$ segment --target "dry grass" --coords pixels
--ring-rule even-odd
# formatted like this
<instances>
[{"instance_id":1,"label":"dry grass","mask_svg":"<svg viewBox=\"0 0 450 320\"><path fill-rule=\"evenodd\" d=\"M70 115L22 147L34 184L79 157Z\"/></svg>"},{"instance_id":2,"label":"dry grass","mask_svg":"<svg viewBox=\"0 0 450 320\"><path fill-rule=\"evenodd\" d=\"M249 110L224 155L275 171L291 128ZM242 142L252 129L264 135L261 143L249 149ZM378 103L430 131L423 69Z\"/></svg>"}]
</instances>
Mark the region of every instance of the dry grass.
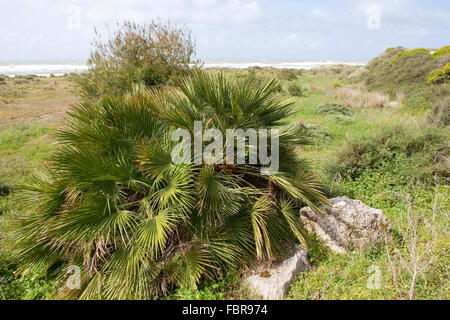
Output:
<instances>
[{"instance_id":1,"label":"dry grass","mask_svg":"<svg viewBox=\"0 0 450 320\"><path fill-rule=\"evenodd\" d=\"M421 277L426 283L429 269L438 267L437 264L441 264L441 268L445 269L445 257L442 257L447 250L441 250L448 238L448 224L437 221L438 216L448 216L448 210L442 210L442 206L438 205L439 201L438 196L438 186L437 183L431 212L414 210L414 204L410 194L396 194L394 195L407 204L407 209L406 216L402 216L401 223L398 224L397 228L400 232L402 239L402 249L391 239L385 238L385 246L392 276L392 280L396 289L399 290L401 279L400 273L405 273L410 275L403 281L409 288L407 299L412 300L416 298L415 294L417 283ZM444 278L442 282L445 283L445 278L449 276L442 275ZM448 283L444 287L448 291Z\"/></svg>"},{"instance_id":2,"label":"dry grass","mask_svg":"<svg viewBox=\"0 0 450 320\"><path fill-rule=\"evenodd\" d=\"M346 106L350 108L373 108L380 109L389 106L391 103L389 96L386 94L375 92L370 92L362 88L355 88L344 86L345 87L332 88L328 88L327 95L336 98L341 98Z\"/></svg>"},{"instance_id":3,"label":"dry grass","mask_svg":"<svg viewBox=\"0 0 450 320\"><path fill-rule=\"evenodd\" d=\"M77 99L73 92L71 81L69 77L56 77L52 78L34 77L30 79L19 79L22 83L18 87L17 83L18 79L10 78L6 78L4 82L0 85L0 130L5 127L11 124L27 124L37 122L49 124L61 122L70 105L77 103Z\"/></svg>"}]
</instances>

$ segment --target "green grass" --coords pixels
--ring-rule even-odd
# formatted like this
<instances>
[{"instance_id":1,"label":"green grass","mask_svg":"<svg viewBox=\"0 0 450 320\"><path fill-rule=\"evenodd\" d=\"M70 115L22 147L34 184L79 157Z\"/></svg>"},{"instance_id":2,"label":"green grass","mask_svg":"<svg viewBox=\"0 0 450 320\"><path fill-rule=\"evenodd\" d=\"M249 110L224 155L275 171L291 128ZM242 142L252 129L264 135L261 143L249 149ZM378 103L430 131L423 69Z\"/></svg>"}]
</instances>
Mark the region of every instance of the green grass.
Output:
<instances>
[{"instance_id":1,"label":"green grass","mask_svg":"<svg viewBox=\"0 0 450 320\"><path fill-rule=\"evenodd\" d=\"M20 213L22 205L20 199L14 191L19 186L28 182L34 171L45 166L45 162L55 148L53 135L54 129L40 125L32 124L17 125L13 124L0 132L0 182L12 189L13 192L6 196L0 195L0 299L18 299L22 300L45 299L52 299L55 292L55 288L54 281L42 275L31 274L21 277L16 273L17 267L13 261L2 251L1 242L3 236L1 227L2 221L2 215L16 213Z\"/></svg>"},{"instance_id":2,"label":"green grass","mask_svg":"<svg viewBox=\"0 0 450 320\"><path fill-rule=\"evenodd\" d=\"M46 159L48 159L51 153L56 147L53 136L54 130L53 128L35 124L26 124L22 125L12 125L4 130L0 131L0 180L9 185L16 185L26 182L35 169L43 166Z\"/></svg>"},{"instance_id":3,"label":"green grass","mask_svg":"<svg viewBox=\"0 0 450 320\"><path fill-rule=\"evenodd\" d=\"M16 276L16 266L9 260L0 254L0 300L49 300L53 299L56 292L55 282L50 276L46 277L30 274L22 277Z\"/></svg>"}]
</instances>

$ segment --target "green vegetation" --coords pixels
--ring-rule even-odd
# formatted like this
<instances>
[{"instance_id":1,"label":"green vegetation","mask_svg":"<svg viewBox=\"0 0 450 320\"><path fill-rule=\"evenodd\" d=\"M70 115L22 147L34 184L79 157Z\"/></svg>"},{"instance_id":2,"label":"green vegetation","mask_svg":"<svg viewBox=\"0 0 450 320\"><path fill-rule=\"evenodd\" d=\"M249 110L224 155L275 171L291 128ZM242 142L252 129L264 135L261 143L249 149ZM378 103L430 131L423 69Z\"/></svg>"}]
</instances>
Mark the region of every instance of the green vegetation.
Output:
<instances>
[{"instance_id":1,"label":"green vegetation","mask_svg":"<svg viewBox=\"0 0 450 320\"><path fill-rule=\"evenodd\" d=\"M279 72L279 79L282 80L289 81L293 81L297 79L297 75L295 74L293 70L288 69L284 69Z\"/></svg>"},{"instance_id":2,"label":"green vegetation","mask_svg":"<svg viewBox=\"0 0 450 320\"><path fill-rule=\"evenodd\" d=\"M393 182L398 185L407 184L412 181L430 179L437 175L445 180L447 173L447 161L445 157L448 153L448 134L439 129L427 126L420 128L416 125L411 123L403 125L399 124L389 125L375 131L353 136L346 142L343 148L336 156L334 162L328 165L331 178L338 174L344 177L353 179L357 178L369 168L378 172L392 173Z\"/></svg>"},{"instance_id":3,"label":"green vegetation","mask_svg":"<svg viewBox=\"0 0 450 320\"><path fill-rule=\"evenodd\" d=\"M171 89L155 94L141 88L126 97L107 98L98 103L84 103L72 109L73 116L56 137L54 127L61 127L63 112L55 112L50 103L70 81L70 77L32 80L22 79L23 96L9 94L16 84L7 78L2 97L9 102L0 108L0 183L7 187L0 197L0 299L59 299L65 297L60 290L64 285L67 264L83 264L85 252L87 257L83 275L95 274L91 280L86 276L84 284L96 289L94 280L103 277L103 286L98 290L74 292L82 297L154 297L148 292L143 293L135 286L148 280L153 293L166 289L167 299L244 299L250 296L240 288L240 267L257 254L268 255L267 242L275 256L281 237L272 231L284 220L284 231L288 233L289 212L284 206L287 196L273 198L269 215L264 215L264 194L268 191L266 179L259 177L256 183L244 175L244 182L252 181L251 193L235 178L240 168L213 166L181 167L178 172L167 160L170 147L163 138L174 128L161 123L177 126L190 123L184 109L201 106L207 107L229 105L211 101L227 101L218 88L218 82L234 94L252 92L243 83L252 88L270 87L268 96L292 109L277 125L311 144L289 143L290 157L297 153L311 163L329 196L345 195L382 210L392 222L392 230L386 234L385 243L360 252L351 250L342 256L332 253L312 235L303 235L300 226L293 225L299 239L308 238L313 268L299 276L293 283L287 299L450 299L448 266L450 260L449 177L448 152L450 107L448 82L429 85L427 81L431 70L444 68L450 60L448 53L433 57L422 49L405 54L404 48L391 48L363 68L339 66L303 71L302 76L291 70L295 77L287 76L279 83L269 80L280 76L281 71L269 68L253 68L249 70L222 70L224 82L218 81L213 69L205 79L209 86L200 85L197 77L182 81L182 90ZM160 261L163 254L158 241L167 237L167 247L186 244L186 250L177 254L174 263L160 263L161 268L157 278L145 277L146 272L120 272L125 264L139 268L141 261ZM30 253L43 242L75 238L74 249L63 255L64 246L54 246L53 255L45 255L52 267L44 263L22 273L32 263L42 262L43 256L21 255L19 248L30 248ZM203 121L225 121L242 127L242 121L255 121L255 115L201 109ZM35 168L52 174L37 176L44 186L26 191L36 195L41 203L38 210L24 202L20 186L32 181ZM205 206L204 215L193 221L178 212L161 214L160 207L173 208L175 202L194 213ZM133 245L124 248L123 241L138 243L141 238L155 245L144 256L132 255ZM28 244L24 235L40 225L48 227L38 242ZM67 212L53 216L45 208L58 203L44 200L58 199L67 205ZM381 276L379 289L369 289L367 283L373 268L378 268ZM41 222L32 229L17 229L13 223L30 223L30 218ZM289 93L290 83L305 88L299 97ZM108 196L111 211L94 211L95 206L104 208L103 196ZM199 198L211 187L222 192L213 193L223 196ZM236 201L242 206L236 222L228 213L236 208ZM26 108L20 108L22 104L35 106L33 113L43 117L33 117ZM287 177L300 187L302 180L290 173ZM194 227L203 225L208 216L207 231L203 233ZM151 237L150 219L160 232ZM257 233L251 218L265 223L255 224L262 232ZM297 214L299 205L291 200L293 213ZM62 117L44 118L44 111ZM171 101L167 109L162 109L161 101ZM191 227L185 229L180 221L190 221ZM224 208L216 211L206 201ZM168 236L179 230L180 239ZM52 185L66 189L61 195ZM216 262L216 270L204 265ZM136 105L149 106L145 110L132 107ZM289 234L288 242L299 241ZM135 260L125 259L132 256L144 258ZM243 247L238 240L252 244ZM157 141L145 136L160 136ZM47 90L48 85L59 90Z\"/></svg>"},{"instance_id":4,"label":"green vegetation","mask_svg":"<svg viewBox=\"0 0 450 320\"><path fill-rule=\"evenodd\" d=\"M316 111L317 114L336 115L352 116L354 112L353 110L340 104L332 103L326 103L326 104L319 106Z\"/></svg>"},{"instance_id":5,"label":"green vegetation","mask_svg":"<svg viewBox=\"0 0 450 320\"><path fill-rule=\"evenodd\" d=\"M117 29L106 43L101 36L96 33L97 37L93 44L94 48L88 63L89 71L76 77L75 82L82 96L89 99L97 99L106 95L115 95L127 93L135 83L143 83L147 86L163 86L171 83L178 77L186 74L191 64L197 63L193 58L195 54L195 44L188 30L156 22L140 25L130 22L117 25Z\"/></svg>"},{"instance_id":6,"label":"green vegetation","mask_svg":"<svg viewBox=\"0 0 450 320\"><path fill-rule=\"evenodd\" d=\"M437 50L432 54L432 58L436 59L441 57L443 56L450 55L450 46L445 46Z\"/></svg>"},{"instance_id":7,"label":"green vegetation","mask_svg":"<svg viewBox=\"0 0 450 320\"><path fill-rule=\"evenodd\" d=\"M303 89L299 84L295 83L290 83L288 87L288 93L292 96L298 97L303 95Z\"/></svg>"},{"instance_id":8,"label":"green vegetation","mask_svg":"<svg viewBox=\"0 0 450 320\"><path fill-rule=\"evenodd\" d=\"M421 48L417 48L410 50L405 50L402 48L401 47L400 51L395 49L396 48L393 48L386 50L386 52L390 52L395 51L397 52L393 59L392 58L392 63L396 64L398 60L403 57L408 57L414 55L418 53L429 55L430 53L431 52L427 49Z\"/></svg>"},{"instance_id":9,"label":"green vegetation","mask_svg":"<svg viewBox=\"0 0 450 320\"><path fill-rule=\"evenodd\" d=\"M403 48L395 48L384 52L383 54L369 62L364 73L357 81L363 81L369 90L388 93L392 99L400 92L406 93L406 104L407 108L413 111L430 109L434 102L450 95L450 83L442 83L438 86L430 86L428 82L431 70L440 69L450 60L450 55L444 55L437 59L433 59L427 49L420 49L406 50ZM432 74L432 81L440 81L440 77L435 70Z\"/></svg>"},{"instance_id":10,"label":"green vegetation","mask_svg":"<svg viewBox=\"0 0 450 320\"><path fill-rule=\"evenodd\" d=\"M53 299L56 292L55 283L50 273L48 277L41 277L29 274L22 277L15 277L14 273L18 266L9 261L5 260L1 254L0 256L0 300L49 300Z\"/></svg>"},{"instance_id":11,"label":"green vegetation","mask_svg":"<svg viewBox=\"0 0 450 320\"><path fill-rule=\"evenodd\" d=\"M275 175L267 176L261 173L262 164L252 165L229 164L229 160L221 159L215 165L175 164L170 157L176 145L169 140L175 128L184 128L194 135L194 121L202 121L204 128L221 129L223 136L228 128L257 129L279 126L291 112L291 103L275 95L276 80L259 80L252 75L240 81L227 80L222 75L196 71L191 76L180 81L178 90L168 90L157 93L139 89L125 98L105 98L97 104L85 102L73 108L66 128L58 132L60 146L52 160L49 174L37 174L32 185L21 188L28 206L27 214L7 222L9 235L6 239L11 254L22 270L41 270L47 272L56 266L82 265L88 267L83 276L82 289L60 293L63 297L122 299L149 299L166 294L174 287L197 288L197 284L206 276L216 279L220 273L243 266L255 257L270 259L285 253L287 244L308 239L300 224L299 210L304 204L318 209L318 205L328 203L307 163L297 158L295 150L305 139L297 128L282 128L280 135L280 168Z\"/></svg>"},{"instance_id":12,"label":"green vegetation","mask_svg":"<svg viewBox=\"0 0 450 320\"><path fill-rule=\"evenodd\" d=\"M450 62L449 62L441 69L436 69L431 71L428 78L427 82L430 84L438 84L448 82L450 79Z\"/></svg>"},{"instance_id":13,"label":"green vegetation","mask_svg":"<svg viewBox=\"0 0 450 320\"><path fill-rule=\"evenodd\" d=\"M427 118L428 123L436 127L441 128L446 127L450 125L450 97L448 97L443 100L435 104L432 110L429 114Z\"/></svg>"}]
</instances>

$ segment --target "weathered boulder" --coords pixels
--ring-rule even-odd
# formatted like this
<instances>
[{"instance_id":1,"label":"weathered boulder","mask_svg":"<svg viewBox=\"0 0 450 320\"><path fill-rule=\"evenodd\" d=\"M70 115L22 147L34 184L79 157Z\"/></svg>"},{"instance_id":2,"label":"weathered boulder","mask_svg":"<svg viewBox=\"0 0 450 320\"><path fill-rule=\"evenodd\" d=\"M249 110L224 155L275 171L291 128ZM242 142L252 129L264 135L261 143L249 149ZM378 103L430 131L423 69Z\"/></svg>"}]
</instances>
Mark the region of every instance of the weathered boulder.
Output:
<instances>
[{"instance_id":1,"label":"weathered boulder","mask_svg":"<svg viewBox=\"0 0 450 320\"><path fill-rule=\"evenodd\" d=\"M319 213L308 207L301 209L301 219L306 229L310 232L314 231L319 238L332 250L339 253L344 253L350 248L361 250L373 244L379 243L383 238L383 234L390 228L391 224L388 218L384 215L382 210L372 208L364 204L358 200L352 200L344 196L329 200L332 206L321 207L325 213Z\"/></svg>"},{"instance_id":2,"label":"weathered boulder","mask_svg":"<svg viewBox=\"0 0 450 320\"><path fill-rule=\"evenodd\" d=\"M245 287L250 290L251 294L256 297L265 300L279 300L284 298L288 293L290 285L295 276L311 267L308 257L308 251L298 245L294 248L292 256L284 260L268 265L260 266L257 270L253 270L249 275L245 277L243 282Z\"/></svg>"}]
</instances>

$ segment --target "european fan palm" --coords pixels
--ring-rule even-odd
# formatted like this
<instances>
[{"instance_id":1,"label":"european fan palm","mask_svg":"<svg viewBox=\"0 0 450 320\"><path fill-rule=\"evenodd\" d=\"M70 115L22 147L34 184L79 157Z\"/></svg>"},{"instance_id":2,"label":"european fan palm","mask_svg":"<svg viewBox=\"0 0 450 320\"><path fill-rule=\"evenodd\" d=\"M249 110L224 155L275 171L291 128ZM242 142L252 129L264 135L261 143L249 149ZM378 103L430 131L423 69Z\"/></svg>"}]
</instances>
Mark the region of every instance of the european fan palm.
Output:
<instances>
[{"instance_id":1,"label":"european fan palm","mask_svg":"<svg viewBox=\"0 0 450 320\"><path fill-rule=\"evenodd\" d=\"M260 165L227 165L226 160L221 164L174 164L170 156L175 144L169 137L176 128L183 128L193 132L194 121L202 121L204 128L217 128L222 131L231 128L283 128L283 122L292 110L292 104L276 96L277 81L262 80L252 76L239 80L230 80L219 74L211 74L197 70L188 78L180 80L179 88L154 91L138 88L124 98L106 98L94 104L88 102L72 107L68 125L58 133L60 147L52 159L49 173L36 175L35 182L22 190L30 211L15 222L9 237L13 244L11 250L23 267L64 268L70 265L82 265L82 281L80 290L62 290L65 298L150 299L167 293L169 289L178 286L195 287L202 278L214 278L223 270L241 267L256 257L270 259L283 252L286 244L304 240L305 235L299 223L298 208L306 204L316 208L318 204L327 202L307 162L296 157L296 148L304 141L302 133L294 129L280 129L280 171L272 176L260 175Z\"/></svg>"}]
</instances>

